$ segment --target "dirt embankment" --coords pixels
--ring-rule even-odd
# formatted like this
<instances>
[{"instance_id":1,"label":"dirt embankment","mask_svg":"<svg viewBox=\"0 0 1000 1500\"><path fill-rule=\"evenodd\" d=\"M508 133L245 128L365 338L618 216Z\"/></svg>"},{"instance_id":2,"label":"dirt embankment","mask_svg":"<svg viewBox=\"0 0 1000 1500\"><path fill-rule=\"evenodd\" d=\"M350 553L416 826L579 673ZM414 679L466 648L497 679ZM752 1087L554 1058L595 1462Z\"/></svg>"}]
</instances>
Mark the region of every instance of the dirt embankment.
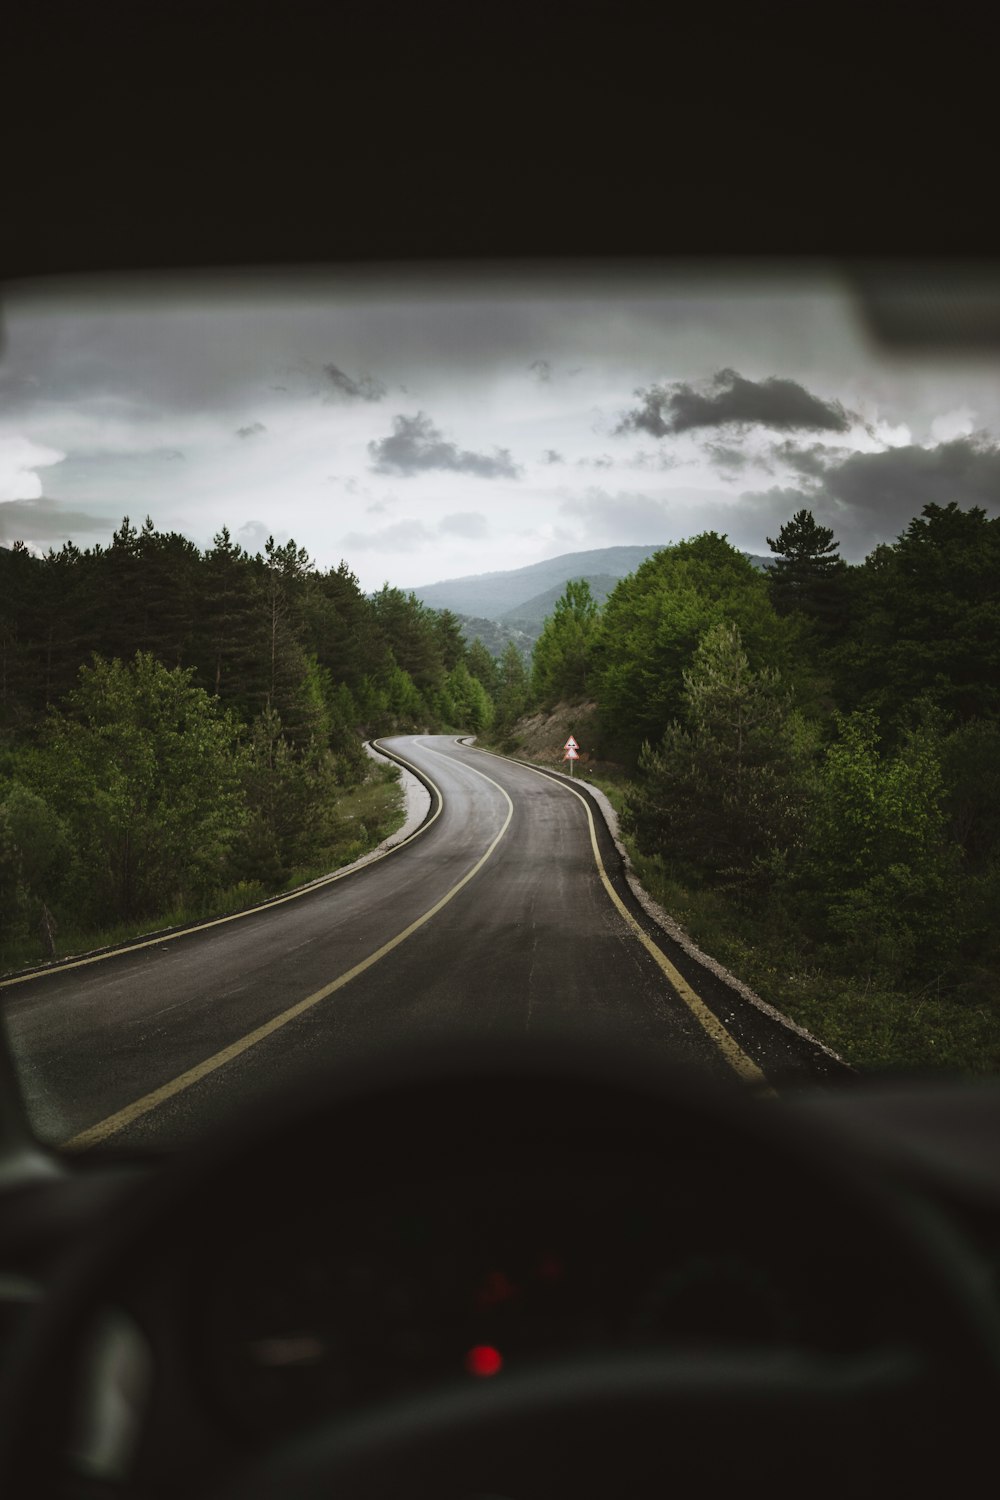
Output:
<instances>
[{"instance_id":1,"label":"dirt embankment","mask_svg":"<svg viewBox=\"0 0 1000 1500\"><path fill-rule=\"evenodd\" d=\"M537 711L520 719L504 743L505 750L529 761L568 770L563 760L566 741L572 736L580 747L576 770L583 773L589 768L597 772L609 763L601 757L600 752L596 703L572 704L561 702L548 711Z\"/></svg>"}]
</instances>

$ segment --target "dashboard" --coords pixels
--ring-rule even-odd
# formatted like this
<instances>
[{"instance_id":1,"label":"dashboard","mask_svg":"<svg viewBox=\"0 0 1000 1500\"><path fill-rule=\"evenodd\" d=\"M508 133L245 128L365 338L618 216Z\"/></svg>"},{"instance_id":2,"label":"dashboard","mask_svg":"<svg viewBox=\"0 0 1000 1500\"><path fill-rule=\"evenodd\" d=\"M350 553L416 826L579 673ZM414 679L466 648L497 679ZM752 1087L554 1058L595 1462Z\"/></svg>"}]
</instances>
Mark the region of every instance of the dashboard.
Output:
<instances>
[{"instance_id":1,"label":"dashboard","mask_svg":"<svg viewBox=\"0 0 1000 1500\"><path fill-rule=\"evenodd\" d=\"M459 1079L430 1091L365 1096L207 1157L205 1167L125 1171L116 1190L106 1192L114 1172L95 1161L75 1181L106 1185L95 1219L124 1225L128 1254L110 1256L77 1323L46 1413L51 1448L64 1454L52 1493L65 1497L209 1493L239 1464L333 1421L348 1425L366 1412L440 1390L496 1386L555 1361L584 1361L652 1351L689 1359L747 1353L825 1360L831 1369L911 1343L924 1324L925 1267L892 1255L829 1168L808 1170L814 1143L774 1158L755 1128L739 1133L647 1097L521 1080L516 1093ZM933 1220L955 1231L998 1309L1000 1196L957 1208L920 1197ZM798 1136L795 1105L754 1104L790 1142Z\"/></svg>"},{"instance_id":2,"label":"dashboard","mask_svg":"<svg viewBox=\"0 0 1000 1500\"><path fill-rule=\"evenodd\" d=\"M727 1185L723 1204L706 1214L693 1169L675 1170L663 1180L605 1163L569 1172L488 1173L475 1183L445 1175L403 1185L332 1210L282 1186L263 1216L244 1203L230 1207L216 1222L170 1241L138 1280L126 1303L158 1347L169 1346L171 1364L213 1426L240 1443L261 1444L344 1410L445 1381L483 1380L558 1356L655 1346L685 1349L794 1347L834 1354L861 1351L892 1329L890 1287L882 1285L859 1307L855 1279L846 1273L841 1241L807 1247L775 1222L749 1186Z\"/></svg>"},{"instance_id":3,"label":"dashboard","mask_svg":"<svg viewBox=\"0 0 1000 1500\"><path fill-rule=\"evenodd\" d=\"M690 1149L671 1162L616 1159L608 1153L485 1170L474 1180L442 1172L396 1181L357 1200L336 1201L313 1173L260 1183L256 1195L225 1192L194 1220L163 1235L157 1247L94 1318L81 1346L75 1396L75 1467L105 1481L139 1477L150 1494L171 1494L193 1471L223 1474L234 1460L336 1418L442 1385L483 1382L562 1359L655 1348L692 1356L725 1351L792 1351L834 1359L861 1355L899 1339L919 1305L920 1290L900 1268L877 1267L800 1183L777 1186ZM706 1198L706 1172L716 1187Z\"/></svg>"}]
</instances>

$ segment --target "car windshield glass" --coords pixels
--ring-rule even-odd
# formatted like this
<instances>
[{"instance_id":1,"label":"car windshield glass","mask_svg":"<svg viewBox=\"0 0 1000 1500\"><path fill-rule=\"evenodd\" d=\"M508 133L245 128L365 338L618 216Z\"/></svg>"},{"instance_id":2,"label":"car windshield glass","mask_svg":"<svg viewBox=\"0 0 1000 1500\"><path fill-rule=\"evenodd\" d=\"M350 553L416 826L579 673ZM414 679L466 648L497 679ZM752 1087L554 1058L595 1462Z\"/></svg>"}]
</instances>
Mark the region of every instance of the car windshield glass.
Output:
<instances>
[{"instance_id":1,"label":"car windshield glass","mask_svg":"<svg viewBox=\"0 0 1000 1500\"><path fill-rule=\"evenodd\" d=\"M997 304L902 292L889 271L860 284L835 268L644 266L437 268L22 283L5 288L0 362L0 1013L32 1130L45 1144L72 1152L166 1150L199 1136L228 1111L411 1038L523 1035L606 1037L765 1093L887 1068L992 1073L1000 1062L1000 865L1000 374L993 346L975 347Z\"/></svg>"}]
</instances>

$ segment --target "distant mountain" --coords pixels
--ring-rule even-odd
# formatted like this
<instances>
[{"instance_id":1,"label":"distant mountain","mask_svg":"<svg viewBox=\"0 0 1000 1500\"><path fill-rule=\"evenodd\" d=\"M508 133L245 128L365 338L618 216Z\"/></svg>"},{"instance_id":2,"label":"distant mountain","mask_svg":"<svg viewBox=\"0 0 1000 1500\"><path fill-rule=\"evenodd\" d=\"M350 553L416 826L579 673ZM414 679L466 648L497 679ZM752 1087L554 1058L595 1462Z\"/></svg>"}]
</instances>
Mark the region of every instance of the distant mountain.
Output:
<instances>
[{"instance_id":1,"label":"distant mountain","mask_svg":"<svg viewBox=\"0 0 1000 1500\"><path fill-rule=\"evenodd\" d=\"M512 627L534 639L540 634L544 621L553 611L555 605L565 590L565 581L555 585L506 613L499 623ZM577 578L583 577L589 585L592 595L601 605L621 579L610 573L594 574L570 575Z\"/></svg>"},{"instance_id":2,"label":"distant mountain","mask_svg":"<svg viewBox=\"0 0 1000 1500\"><path fill-rule=\"evenodd\" d=\"M552 588L557 588L556 599L571 578L606 574L618 579L626 576L666 544L646 546L621 546L567 554L517 569L466 576L415 588L411 591L427 606L438 609L449 609L458 614L498 620Z\"/></svg>"},{"instance_id":3,"label":"distant mountain","mask_svg":"<svg viewBox=\"0 0 1000 1500\"><path fill-rule=\"evenodd\" d=\"M619 580L635 571L645 561L668 543L645 546L620 546L571 553L520 568L460 577L415 588L411 591L430 608L450 610L461 617L467 640L479 636L495 656L501 654L507 639L523 635L526 639L517 643L528 651L540 632L542 624L571 579L586 578L597 601L603 602ZM758 569L770 566L773 558L745 554ZM497 649L496 627L509 632ZM493 632L486 632L485 624L495 622Z\"/></svg>"}]
</instances>

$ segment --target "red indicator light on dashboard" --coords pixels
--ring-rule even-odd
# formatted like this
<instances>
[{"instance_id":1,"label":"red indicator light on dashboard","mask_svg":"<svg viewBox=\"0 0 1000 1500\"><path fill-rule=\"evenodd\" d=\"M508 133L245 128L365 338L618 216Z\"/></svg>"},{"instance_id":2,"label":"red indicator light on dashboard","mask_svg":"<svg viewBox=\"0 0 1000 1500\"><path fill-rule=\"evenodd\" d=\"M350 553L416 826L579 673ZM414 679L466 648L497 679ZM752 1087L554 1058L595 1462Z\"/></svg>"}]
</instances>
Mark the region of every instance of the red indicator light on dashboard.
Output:
<instances>
[{"instance_id":1,"label":"red indicator light on dashboard","mask_svg":"<svg viewBox=\"0 0 1000 1500\"><path fill-rule=\"evenodd\" d=\"M503 1360L498 1350L492 1346L484 1345L472 1346L466 1355L465 1366L468 1373L480 1377L487 1377L495 1375L502 1368Z\"/></svg>"}]
</instances>

